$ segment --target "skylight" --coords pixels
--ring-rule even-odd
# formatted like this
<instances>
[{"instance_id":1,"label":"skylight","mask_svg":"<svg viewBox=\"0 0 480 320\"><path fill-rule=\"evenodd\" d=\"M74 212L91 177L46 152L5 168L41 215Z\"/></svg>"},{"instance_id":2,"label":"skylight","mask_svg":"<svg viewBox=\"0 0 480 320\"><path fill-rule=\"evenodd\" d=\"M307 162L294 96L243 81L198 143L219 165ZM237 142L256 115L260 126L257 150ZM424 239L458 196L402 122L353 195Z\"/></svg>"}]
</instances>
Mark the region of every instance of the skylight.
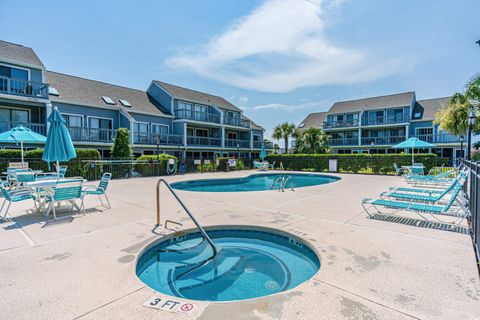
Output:
<instances>
[{"instance_id":1,"label":"skylight","mask_svg":"<svg viewBox=\"0 0 480 320\"><path fill-rule=\"evenodd\" d=\"M49 95L58 96L59 96L59 93L57 89L51 86L49 86L48 92L49 90Z\"/></svg>"},{"instance_id":2,"label":"skylight","mask_svg":"<svg viewBox=\"0 0 480 320\"><path fill-rule=\"evenodd\" d=\"M106 96L102 96L102 98L104 101L106 103L110 105L114 105L116 104L111 98Z\"/></svg>"},{"instance_id":3,"label":"skylight","mask_svg":"<svg viewBox=\"0 0 480 320\"><path fill-rule=\"evenodd\" d=\"M306 125L303 123L303 122L302 123L301 122L299 126L297 127L302 128Z\"/></svg>"},{"instance_id":4,"label":"skylight","mask_svg":"<svg viewBox=\"0 0 480 320\"><path fill-rule=\"evenodd\" d=\"M128 101L124 99L121 99L119 100L122 105L126 107L132 107L132 106Z\"/></svg>"}]
</instances>

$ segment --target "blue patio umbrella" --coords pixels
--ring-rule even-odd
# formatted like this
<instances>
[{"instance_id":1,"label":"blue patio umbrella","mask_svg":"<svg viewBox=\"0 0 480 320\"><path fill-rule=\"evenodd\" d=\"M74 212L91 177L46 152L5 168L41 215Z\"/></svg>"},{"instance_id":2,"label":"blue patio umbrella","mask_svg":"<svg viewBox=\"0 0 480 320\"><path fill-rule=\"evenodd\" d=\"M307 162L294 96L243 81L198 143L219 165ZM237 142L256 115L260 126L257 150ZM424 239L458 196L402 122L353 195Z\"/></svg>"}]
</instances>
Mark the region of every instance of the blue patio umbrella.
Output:
<instances>
[{"instance_id":1,"label":"blue patio umbrella","mask_svg":"<svg viewBox=\"0 0 480 320\"><path fill-rule=\"evenodd\" d=\"M261 147L260 158L263 162L266 157L267 155L265 148L265 143L262 142Z\"/></svg>"},{"instance_id":2,"label":"blue patio umbrella","mask_svg":"<svg viewBox=\"0 0 480 320\"><path fill-rule=\"evenodd\" d=\"M407 140L396 145L392 146L392 148L399 149L412 149L412 166L414 162L414 149L425 148L432 148L436 146L432 144L427 142L426 142L414 137L408 139Z\"/></svg>"},{"instance_id":3,"label":"blue patio umbrella","mask_svg":"<svg viewBox=\"0 0 480 320\"><path fill-rule=\"evenodd\" d=\"M59 161L66 161L77 157L72 141L69 131L65 125L66 121L61 115L57 108L55 107L52 113L48 118L48 122L50 122L45 148L42 159L47 162L56 162L57 167L56 170L58 175L59 169Z\"/></svg>"},{"instance_id":4,"label":"blue patio umbrella","mask_svg":"<svg viewBox=\"0 0 480 320\"><path fill-rule=\"evenodd\" d=\"M0 134L0 142L7 143L16 143L16 144L20 143L21 149L21 156L22 168L24 162L23 143L45 143L46 137L42 135L32 131L28 128L20 125Z\"/></svg>"}]
</instances>

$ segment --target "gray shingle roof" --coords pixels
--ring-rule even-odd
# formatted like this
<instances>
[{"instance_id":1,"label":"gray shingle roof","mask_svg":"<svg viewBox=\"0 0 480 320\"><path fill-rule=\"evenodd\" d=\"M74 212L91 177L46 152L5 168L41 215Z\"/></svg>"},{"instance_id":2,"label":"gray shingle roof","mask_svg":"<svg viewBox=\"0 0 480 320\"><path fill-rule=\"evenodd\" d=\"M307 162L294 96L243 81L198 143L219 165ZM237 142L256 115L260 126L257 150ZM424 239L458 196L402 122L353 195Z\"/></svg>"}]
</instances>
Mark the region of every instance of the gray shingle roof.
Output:
<instances>
[{"instance_id":1,"label":"gray shingle roof","mask_svg":"<svg viewBox=\"0 0 480 320\"><path fill-rule=\"evenodd\" d=\"M51 71L46 71L46 82L59 91L59 96L50 95L50 100L53 101L92 106L106 109L119 110L122 105L118 99L125 99L133 106L124 108L128 112L145 114L157 116L169 115L167 111L162 112L159 104L144 91L111 84L98 81L81 78ZM110 105L104 102L101 96L107 96L115 101L117 105Z\"/></svg>"},{"instance_id":2,"label":"gray shingle roof","mask_svg":"<svg viewBox=\"0 0 480 320\"><path fill-rule=\"evenodd\" d=\"M409 106L413 101L415 96L415 92L407 92L403 93L381 96L367 98L354 100L344 101L334 103L330 109L328 113L331 114L343 113L359 111L367 110L371 110L379 108L386 108L405 106Z\"/></svg>"},{"instance_id":3,"label":"gray shingle roof","mask_svg":"<svg viewBox=\"0 0 480 320\"><path fill-rule=\"evenodd\" d=\"M2 57L4 58L17 61L23 63L37 66L40 68L44 68L44 65L33 50L32 48L0 40L0 60Z\"/></svg>"},{"instance_id":4,"label":"gray shingle roof","mask_svg":"<svg viewBox=\"0 0 480 320\"><path fill-rule=\"evenodd\" d=\"M307 129L311 127L320 128L321 128L323 123L326 119L327 116L327 112L315 112L317 113L312 113L308 114L306 118L300 123L303 124L301 123L305 124L299 129Z\"/></svg>"},{"instance_id":5,"label":"gray shingle roof","mask_svg":"<svg viewBox=\"0 0 480 320\"><path fill-rule=\"evenodd\" d=\"M242 111L237 107L225 99L221 97L197 91L166 83L156 80L153 81L173 96L177 98L192 102L195 102L203 104L216 106L225 109L240 112Z\"/></svg>"},{"instance_id":6,"label":"gray shingle roof","mask_svg":"<svg viewBox=\"0 0 480 320\"><path fill-rule=\"evenodd\" d=\"M413 115L412 120L416 120L427 121L434 120L436 114L438 110L444 107L448 104L450 97L445 97L441 98L436 98L432 99L418 100L415 104L413 111ZM420 113L420 117L415 117L415 113Z\"/></svg>"}]
</instances>

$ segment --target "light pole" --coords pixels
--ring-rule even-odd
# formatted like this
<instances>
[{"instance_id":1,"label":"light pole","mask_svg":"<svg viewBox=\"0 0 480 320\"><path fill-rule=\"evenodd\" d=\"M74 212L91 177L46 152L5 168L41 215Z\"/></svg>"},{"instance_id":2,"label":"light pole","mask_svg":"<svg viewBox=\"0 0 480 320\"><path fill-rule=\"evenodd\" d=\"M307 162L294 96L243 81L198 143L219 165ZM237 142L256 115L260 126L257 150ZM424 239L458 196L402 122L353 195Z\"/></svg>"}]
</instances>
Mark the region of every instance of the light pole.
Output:
<instances>
[{"instance_id":1,"label":"light pole","mask_svg":"<svg viewBox=\"0 0 480 320\"><path fill-rule=\"evenodd\" d=\"M469 107L468 114L468 126L467 147L467 160L471 160L471 154L470 156L471 150L472 130L474 125L476 121L476 111L475 109L478 104L476 100L475 102L471 103Z\"/></svg>"},{"instance_id":2,"label":"light pole","mask_svg":"<svg viewBox=\"0 0 480 320\"><path fill-rule=\"evenodd\" d=\"M373 147L375 146L375 142L373 139L371 142L371 146L372 148L370 152L372 155L373 153Z\"/></svg>"},{"instance_id":3,"label":"light pole","mask_svg":"<svg viewBox=\"0 0 480 320\"><path fill-rule=\"evenodd\" d=\"M462 134L460 137L461 150L460 157L461 158L463 159L464 157L464 148L463 150L464 137Z\"/></svg>"},{"instance_id":4,"label":"light pole","mask_svg":"<svg viewBox=\"0 0 480 320\"><path fill-rule=\"evenodd\" d=\"M159 151L160 143L160 139L158 135L156 138L156 151L157 157L158 159Z\"/></svg>"},{"instance_id":5,"label":"light pole","mask_svg":"<svg viewBox=\"0 0 480 320\"><path fill-rule=\"evenodd\" d=\"M241 159L240 158L240 151L239 150L240 146L237 142L236 148L237 146L237 160Z\"/></svg>"}]
</instances>

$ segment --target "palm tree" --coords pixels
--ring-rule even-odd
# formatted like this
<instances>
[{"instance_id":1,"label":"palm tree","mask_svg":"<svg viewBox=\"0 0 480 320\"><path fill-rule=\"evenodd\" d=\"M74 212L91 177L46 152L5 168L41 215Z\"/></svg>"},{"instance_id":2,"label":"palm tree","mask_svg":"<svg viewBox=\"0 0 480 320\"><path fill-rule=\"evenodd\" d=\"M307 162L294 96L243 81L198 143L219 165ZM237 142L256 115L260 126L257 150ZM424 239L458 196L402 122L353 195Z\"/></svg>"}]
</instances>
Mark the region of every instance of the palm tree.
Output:
<instances>
[{"instance_id":1,"label":"palm tree","mask_svg":"<svg viewBox=\"0 0 480 320\"><path fill-rule=\"evenodd\" d=\"M296 144L296 148L295 152L299 153L318 154L322 153L326 153L327 149L326 145L327 141L327 136L321 129L312 127L304 131L297 135Z\"/></svg>"},{"instance_id":2,"label":"palm tree","mask_svg":"<svg viewBox=\"0 0 480 320\"><path fill-rule=\"evenodd\" d=\"M480 74L475 76L467 83L463 92L458 92L452 95L448 102L447 106L439 110L435 116L435 123L440 125L440 128L454 135L465 135L468 129L468 110L472 101L480 101ZM480 132L480 124L478 120L474 128L474 132Z\"/></svg>"},{"instance_id":3,"label":"palm tree","mask_svg":"<svg viewBox=\"0 0 480 320\"><path fill-rule=\"evenodd\" d=\"M272 135L273 138L277 140L284 139L285 145L285 153L288 153L289 139L295 132L295 125L286 122L284 123L276 126Z\"/></svg>"}]
</instances>

